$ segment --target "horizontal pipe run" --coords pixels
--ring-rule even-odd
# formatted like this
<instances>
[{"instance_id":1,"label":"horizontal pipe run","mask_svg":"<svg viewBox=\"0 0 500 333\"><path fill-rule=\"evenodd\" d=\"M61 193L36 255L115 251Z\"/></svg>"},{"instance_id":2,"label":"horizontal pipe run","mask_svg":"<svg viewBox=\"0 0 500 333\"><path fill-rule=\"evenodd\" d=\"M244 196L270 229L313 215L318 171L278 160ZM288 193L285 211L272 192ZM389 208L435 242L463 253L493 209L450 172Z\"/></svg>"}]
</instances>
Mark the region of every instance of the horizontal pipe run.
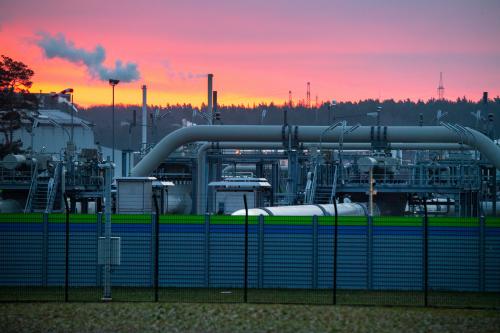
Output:
<instances>
[{"instance_id":1,"label":"horizontal pipe run","mask_svg":"<svg viewBox=\"0 0 500 333\"><path fill-rule=\"evenodd\" d=\"M132 176L147 176L156 169L163 160L179 147L190 142L203 141L233 141L284 142L290 139L299 143L316 142L338 142L342 136L345 143L364 143L379 140L398 143L455 143L467 145L480 151L496 168L500 170L500 147L480 132L465 127L463 133L443 126L404 126L376 127L370 126L348 127L344 129L338 127L331 130L325 126L295 126L289 131L282 126L224 125L216 125L214 126L196 126L179 129L165 136L132 170ZM290 134L294 138L288 138Z\"/></svg>"}]
</instances>

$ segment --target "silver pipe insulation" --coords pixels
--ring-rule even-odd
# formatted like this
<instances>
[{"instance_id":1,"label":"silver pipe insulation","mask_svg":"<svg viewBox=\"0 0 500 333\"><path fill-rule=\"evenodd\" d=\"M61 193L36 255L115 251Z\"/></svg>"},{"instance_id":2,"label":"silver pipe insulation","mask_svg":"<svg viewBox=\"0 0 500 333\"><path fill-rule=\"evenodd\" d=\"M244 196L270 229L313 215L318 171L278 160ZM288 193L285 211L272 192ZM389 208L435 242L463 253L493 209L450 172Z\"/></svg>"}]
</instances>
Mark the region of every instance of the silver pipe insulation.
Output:
<instances>
[{"instance_id":1,"label":"silver pipe insulation","mask_svg":"<svg viewBox=\"0 0 500 333\"><path fill-rule=\"evenodd\" d=\"M248 209L248 216L257 216L261 215L266 216L335 216L334 204L319 204L317 205L303 205L283 206L279 206L259 208L254 208ZM337 210L338 216L367 216L367 210L366 205L358 203L337 203ZM245 215L246 211L242 209L232 213L233 216L240 216Z\"/></svg>"},{"instance_id":2,"label":"silver pipe insulation","mask_svg":"<svg viewBox=\"0 0 500 333\"><path fill-rule=\"evenodd\" d=\"M465 132L459 132L445 126L397 126L385 127L363 126L331 129L325 126L272 126L262 125L258 126L246 125L218 125L206 126L202 125L182 128L167 135L136 165L132 171L131 176L147 176L156 169L156 167L176 149L184 144L197 141L231 141L286 142L293 138L294 142L338 142L342 136L345 143L360 143L378 141L405 143L454 143L465 144L480 151L496 168L500 170L500 148L491 140L481 133L473 129L465 128Z\"/></svg>"}]
</instances>

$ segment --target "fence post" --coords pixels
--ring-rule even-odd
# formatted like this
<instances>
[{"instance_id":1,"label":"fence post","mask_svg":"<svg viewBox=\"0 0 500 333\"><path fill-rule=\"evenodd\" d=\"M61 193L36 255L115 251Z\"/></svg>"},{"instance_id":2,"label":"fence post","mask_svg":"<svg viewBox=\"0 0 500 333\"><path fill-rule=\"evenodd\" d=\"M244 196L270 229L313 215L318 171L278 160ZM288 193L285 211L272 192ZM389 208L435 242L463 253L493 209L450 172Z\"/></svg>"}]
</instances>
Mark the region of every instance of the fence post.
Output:
<instances>
[{"instance_id":1,"label":"fence post","mask_svg":"<svg viewBox=\"0 0 500 333\"><path fill-rule=\"evenodd\" d=\"M261 215L259 215L259 240L258 251L259 255L258 264L258 288L263 288L264 282L263 276L264 270L264 221L264 217L261 213Z\"/></svg>"},{"instance_id":2,"label":"fence post","mask_svg":"<svg viewBox=\"0 0 500 333\"><path fill-rule=\"evenodd\" d=\"M44 212L42 215L43 230L42 239L42 262L41 260L42 266L42 286L46 288L48 281L48 260L49 262L48 255L48 219L49 217L47 212Z\"/></svg>"},{"instance_id":3,"label":"fence post","mask_svg":"<svg viewBox=\"0 0 500 333\"><path fill-rule=\"evenodd\" d=\"M96 237L95 249L96 263L96 286L100 287L101 285L102 287L102 272L99 265L98 266L99 258L99 254L97 248L98 250L99 239L102 233L102 224L103 220L102 219L102 212L98 212L97 214Z\"/></svg>"},{"instance_id":4,"label":"fence post","mask_svg":"<svg viewBox=\"0 0 500 333\"><path fill-rule=\"evenodd\" d=\"M159 226L160 214L157 196L156 194L153 194L153 200L155 211L153 214L154 220L154 226L151 227L154 233L154 239L153 243L154 247L154 277L153 281L154 285L154 301L158 303L159 283Z\"/></svg>"},{"instance_id":5,"label":"fence post","mask_svg":"<svg viewBox=\"0 0 500 333\"><path fill-rule=\"evenodd\" d=\"M318 285L318 218L315 214L312 218L312 225L313 229L312 236L312 286L313 289L317 289Z\"/></svg>"},{"instance_id":6,"label":"fence post","mask_svg":"<svg viewBox=\"0 0 500 333\"><path fill-rule=\"evenodd\" d=\"M367 223L367 289L370 290L372 289L372 273L373 241L373 216L369 215L368 214Z\"/></svg>"},{"instance_id":7,"label":"fence post","mask_svg":"<svg viewBox=\"0 0 500 333\"><path fill-rule=\"evenodd\" d=\"M205 258L204 260L205 264L205 287L208 288L210 287L210 216L207 212L207 214L205 214L205 252L204 250Z\"/></svg>"},{"instance_id":8,"label":"fence post","mask_svg":"<svg viewBox=\"0 0 500 333\"><path fill-rule=\"evenodd\" d=\"M336 199L336 195L333 199L335 217L334 215L334 237L333 260L333 305L337 305L337 297L336 299L337 291L337 270L338 264L337 266L338 258L338 211Z\"/></svg>"},{"instance_id":9,"label":"fence post","mask_svg":"<svg viewBox=\"0 0 500 333\"><path fill-rule=\"evenodd\" d=\"M248 209L246 193L243 197L244 201L245 213L245 232L244 239L245 237L244 246L244 303L247 303L248 295Z\"/></svg>"},{"instance_id":10,"label":"fence post","mask_svg":"<svg viewBox=\"0 0 500 333\"><path fill-rule=\"evenodd\" d=\"M70 211L67 194L65 192L64 194L64 199L66 210L66 215L65 213L66 218L65 225L65 289L64 293L65 297L65 302L68 302L69 294L69 248L70 226Z\"/></svg>"},{"instance_id":11,"label":"fence post","mask_svg":"<svg viewBox=\"0 0 500 333\"><path fill-rule=\"evenodd\" d=\"M486 216L482 215L479 218L479 291L484 293L485 289L485 217Z\"/></svg>"},{"instance_id":12,"label":"fence post","mask_svg":"<svg viewBox=\"0 0 500 333\"><path fill-rule=\"evenodd\" d=\"M424 306L427 307L428 305L428 219L427 202L427 198L423 196L424 217L423 221L424 227L423 253L423 266L424 298Z\"/></svg>"}]
</instances>

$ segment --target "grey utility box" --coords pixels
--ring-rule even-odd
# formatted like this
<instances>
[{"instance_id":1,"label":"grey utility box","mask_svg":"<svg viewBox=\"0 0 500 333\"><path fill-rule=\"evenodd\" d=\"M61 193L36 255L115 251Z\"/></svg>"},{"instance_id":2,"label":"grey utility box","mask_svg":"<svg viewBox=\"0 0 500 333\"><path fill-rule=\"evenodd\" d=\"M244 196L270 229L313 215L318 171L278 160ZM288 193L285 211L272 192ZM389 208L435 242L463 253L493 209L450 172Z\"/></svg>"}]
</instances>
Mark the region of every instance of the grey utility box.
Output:
<instances>
[{"instance_id":1,"label":"grey utility box","mask_svg":"<svg viewBox=\"0 0 500 333\"><path fill-rule=\"evenodd\" d=\"M111 265L121 265L121 237L111 237ZM98 244L98 265L106 265L106 237L99 237Z\"/></svg>"},{"instance_id":2,"label":"grey utility box","mask_svg":"<svg viewBox=\"0 0 500 333\"><path fill-rule=\"evenodd\" d=\"M155 177L122 177L116 179L117 185L116 210L118 214L148 214L152 212L153 208L152 202L153 186L153 181L157 181Z\"/></svg>"},{"instance_id":3,"label":"grey utility box","mask_svg":"<svg viewBox=\"0 0 500 333\"><path fill-rule=\"evenodd\" d=\"M254 208L263 206L264 198L269 196L271 192L271 186L268 181L264 178L236 177L228 177L221 181L210 182L208 186L212 188L215 192L213 201L214 213L219 214L230 214L240 209L244 209L244 203L243 198L245 194L247 197L248 208Z\"/></svg>"}]
</instances>

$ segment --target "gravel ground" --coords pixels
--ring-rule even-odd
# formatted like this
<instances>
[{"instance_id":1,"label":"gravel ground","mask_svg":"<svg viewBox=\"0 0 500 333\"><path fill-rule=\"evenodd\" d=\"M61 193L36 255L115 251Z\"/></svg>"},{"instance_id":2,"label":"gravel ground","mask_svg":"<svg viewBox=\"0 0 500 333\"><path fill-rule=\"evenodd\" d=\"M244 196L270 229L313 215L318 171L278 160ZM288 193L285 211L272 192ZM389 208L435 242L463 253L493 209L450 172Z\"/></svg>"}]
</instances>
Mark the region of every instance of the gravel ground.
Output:
<instances>
[{"instance_id":1,"label":"gravel ground","mask_svg":"<svg viewBox=\"0 0 500 333\"><path fill-rule=\"evenodd\" d=\"M0 305L0 332L190 332L372 332L500 332L500 311L423 308L325 306L280 305L229 304L109 303L4 303Z\"/></svg>"}]
</instances>

